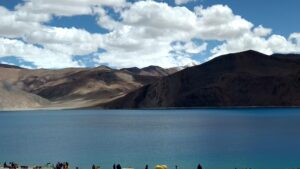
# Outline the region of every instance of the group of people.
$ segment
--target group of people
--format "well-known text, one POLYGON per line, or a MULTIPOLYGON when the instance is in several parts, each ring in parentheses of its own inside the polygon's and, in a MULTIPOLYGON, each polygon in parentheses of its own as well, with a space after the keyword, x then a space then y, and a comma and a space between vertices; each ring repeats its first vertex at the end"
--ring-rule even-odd
MULTIPOLYGON (((70 169, 69 164, 68 162, 59 162, 52 168, 57 169, 70 169)), ((13 169, 19 168, 19 165, 13 162, 8 163, 7 165, 6 161, 3 165, 4 168, 8 168, 13 169)), ((113 164, 113 169, 122 169, 121 165, 119 164, 113 164)), ((100 166, 92 165, 92 169, 100 169, 100 166)), ((197 169, 202 169, 202 166, 199 164, 198 163, 197 169)), ((22 169, 26 169, 28 168, 27 166, 25 167, 21 166, 22 169)), ((36 167, 33 169, 40 169, 43 167, 36 167)), ((145 169, 148 169, 148 165, 147 166, 146 164, 145 169)), ((175 169, 178 169, 178 167, 176 164, 175 169)), ((79 167, 75 167, 75 169, 79 169, 79 167)), ((47 165, 50 164, 49 162, 47 165)))
MULTIPOLYGON (((115 165, 114 163, 113 168, 114 169, 122 169, 121 165, 119 164, 115 165)), ((202 169, 202 168, 201 164, 198 164, 197 169, 202 169)), ((146 164, 145 169, 148 169, 148 164, 146 164)), ((178 169, 178 167, 179 166, 175 165, 175 169, 178 169)), ((94 169, 94 168, 93 167, 93 169, 94 169)))
POLYGON ((55 167, 55 169, 69 169, 69 163, 67 162, 62 162, 64 163, 58 162, 55 167))
MULTIPOLYGON (((115 165, 117 164, 113 164, 113 169, 122 169, 121 165, 119 164, 115 165)), ((100 169, 100 167, 98 166, 93 165, 92 168, 93 169, 100 169)), ((202 169, 202 168, 201 164, 198 164, 197 169, 202 169)), ((145 169, 148 169, 148 165, 147 166, 146 164, 145 169)), ((178 169, 178 167, 176 164, 175 169, 178 169)), ((76 169, 79 169, 77 166, 76 169)))
POLYGON ((9 162, 8 164, 5 162, 4 161, 3 167, 6 168, 18 168, 19 167, 17 163, 13 162, 9 162))
POLYGON ((119 164, 116 165, 115 163, 113 166, 113 169, 122 169, 121 165, 119 164))

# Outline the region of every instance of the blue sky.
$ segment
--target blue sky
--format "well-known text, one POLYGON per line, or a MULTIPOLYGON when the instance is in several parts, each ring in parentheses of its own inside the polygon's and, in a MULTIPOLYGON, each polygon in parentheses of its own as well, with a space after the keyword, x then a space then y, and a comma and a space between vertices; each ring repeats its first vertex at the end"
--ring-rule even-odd
POLYGON ((223 54, 251 49, 267 54, 278 53, 300 53, 300 26, 297 22, 297 16, 300 16, 300 1, 294 0, 288 0, 284 2, 276 1, 242 0, 244 1, 232 0, 159 0, 155 1, 111 0, 62 1, 32 0, 0 0, 0 23, 0 62, 32 68, 94 67, 101 65, 106 65, 117 68, 137 66, 142 67, 150 65, 158 65, 164 67, 171 67, 202 63, 212 58, 223 54))

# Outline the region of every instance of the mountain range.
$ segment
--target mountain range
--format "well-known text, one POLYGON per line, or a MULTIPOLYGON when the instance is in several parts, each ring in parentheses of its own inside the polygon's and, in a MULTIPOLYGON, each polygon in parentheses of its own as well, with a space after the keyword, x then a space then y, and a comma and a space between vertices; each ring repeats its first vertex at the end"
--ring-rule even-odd
POLYGON ((166 76, 174 72, 177 69, 165 69, 156 66, 152 66, 140 69, 138 68, 131 68, 118 70, 103 66, 92 68, 70 68, 57 70, 41 69, 34 70, 21 68, 20 67, 1 64, 0 67, 0 109, 4 110, 33 109, 64 109, 89 107, 121 97, 132 91, 152 82, 156 81, 163 76, 166 76))
POLYGON ((0 108, 4 110, 29 109, 52 109, 75 108, 160 108, 193 107, 247 107, 300 106, 300 55, 294 54, 281 54, 265 55, 255 51, 250 50, 243 52, 229 54, 217 57, 205 63, 184 69, 180 68, 163 69, 157 66, 151 66, 144 68, 135 68, 114 69, 104 66, 93 68, 70 68, 58 70, 36 69, 38 70, 24 69, 19 67, 0 64, 0 108))

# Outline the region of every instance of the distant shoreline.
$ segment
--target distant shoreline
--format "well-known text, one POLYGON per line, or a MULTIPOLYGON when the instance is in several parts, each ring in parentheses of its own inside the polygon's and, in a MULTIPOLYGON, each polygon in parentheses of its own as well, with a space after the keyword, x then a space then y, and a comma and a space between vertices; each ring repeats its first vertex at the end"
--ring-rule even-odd
POLYGON ((7 112, 34 111, 62 111, 67 110, 65 111, 80 110, 185 110, 183 109, 195 110, 200 109, 198 110, 209 109, 253 109, 281 109, 300 108, 300 106, 221 106, 219 107, 172 107, 152 108, 129 108, 119 109, 99 108, 63 108, 59 107, 43 108, 36 108, 16 109, 1 109, 0 112, 7 112))

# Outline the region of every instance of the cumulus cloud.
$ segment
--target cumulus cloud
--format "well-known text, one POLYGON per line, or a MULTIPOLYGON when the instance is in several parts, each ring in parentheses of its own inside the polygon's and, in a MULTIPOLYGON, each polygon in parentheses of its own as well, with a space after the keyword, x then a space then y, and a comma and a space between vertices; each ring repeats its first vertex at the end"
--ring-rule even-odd
POLYGON ((197 7, 192 11, 183 6, 172 7, 165 3, 161 3, 153 1, 140 1, 133 4, 127 9, 121 12, 121 22, 118 22, 117 26, 111 18, 106 19, 111 27, 111 32, 104 36, 103 40, 104 48, 108 51, 100 56, 99 63, 107 63, 111 66, 121 67, 132 66, 142 67, 151 64, 167 67, 182 66, 181 64, 198 63, 192 56, 206 50, 207 46, 206 42, 199 44, 193 43, 193 39, 208 40, 225 40, 238 38, 249 31, 254 26, 250 22, 244 19, 240 16, 235 15, 229 7, 225 5, 215 5, 207 8, 197 7))
POLYGON ((0 38, 2 38, 0 45, 2 51, 0 57, 12 56, 16 56, 31 62, 38 67, 49 68, 60 68, 74 66, 78 66, 77 62, 73 60, 73 56, 84 55, 88 55, 98 51, 101 46, 101 34, 92 34, 83 29, 69 28, 65 28, 46 26, 42 23, 52 20, 52 15, 63 16, 69 16, 84 14, 91 14, 92 5, 105 5, 103 6, 114 5, 117 7, 126 1, 121 0, 110 1, 71 1, 73 2, 67 0, 62 3, 59 1, 27 0, 21 5, 16 6, 16 10, 12 11, 0 6, 0 15, 1 13, 0 22, 2 23, 0 26, 0 38), (83 13, 84 10, 75 10, 73 5, 77 6, 83 9, 88 9, 89 11, 83 13), (50 61, 44 65, 44 61, 50 61), (13 48, 16 52, 11 52, 13 48), (66 61, 62 61, 63 57, 66 61), (23 49, 18 51, 18 48, 23 49), (39 58, 35 57, 39 55, 39 58), (56 59, 57 63, 54 62, 56 59))
POLYGON ((73 60, 75 56, 80 57, 93 56, 93 62, 100 64, 106 64, 117 68, 134 66, 141 67, 156 65, 164 67, 172 67, 198 63, 197 58, 202 52, 209 53, 208 59, 228 53, 252 49, 268 54, 279 53, 300 52, 300 33, 293 33, 288 37, 272 34, 272 29, 260 25, 256 26, 241 16, 235 14, 228 5, 213 5, 208 7, 198 6, 191 10, 182 5, 192 0, 176 0, 175 3, 181 6, 171 6, 166 3, 149 0, 145 1, 138 1, 130 3, 125 0, 31 0, 24 0, 24 3, 17 5, 13 11, 0 6, 0 57, 15 56, 32 63, 38 67, 50 68, 76 67, 81 65, 80 61, 73 60), (91 33, 86 30, 72 27, 68 28, 50 26, 49 22, 54 16, 63 17, 71 17, 76 15, 89 15, 96 16, 95 22, 101 27, 107 30, 107 33, 91 33), (207 52, 210 41, 218 41, 222 43, 207 52))
POLYGON ((35 64, 39 68, 45 68, 49 67, 49 65, 55 66, 55 68, 74 67, 79 67, 78 63, 74 62, 68 55, 58 52, 54 52, 50 50, 38 47, 31 44, 29 44, 25 43, 20 40, 11 39, 5 38, 0 38, 0 56, 4 57, 7 56, 14 56, 19 57, 29 62, 31 62, 35 64))
POLYGON ((93 7, 98 6, 120 7, 126 4, 126 0, 62 0, 25 0, 25 3, 17 6, 16 9, 19 11, 23 11, 28 13, 41 14, 47 14, 59 16, 66 16, 83 15, 87 15, 92 14, 93 10, 93 7))
POLYGON ((19 37, 23 35, 24 33, 32 31, 40 28, 40 25, 38 21, 46 18, 47 17, 43 18, 45 16, 40 16, 23 14, 22 12, 12 12, 3 7, 0 6, 0 32, 0 36, 7 37, 19 37), (23 16, 26 15, 27 15, 27 17, 23 16), (29 19, 24 19, 27 18, 29 19))
POLYGON ((117 29, 118 25, 119 27, 120 25, 121 24, 113 19, 112 18, 104 8, 100 7, 95 7, 94 10, 95 13, 98 14, 97 23, 99 26, 108 30, 112 30, 117 29))
POLYGON ((172 7, 165 3, 160 3, 152 1, 141 1, 134 4, 127 10, 125 10, 122 14, 123 23, 130 26, 137 27, 141 27, 145 29, 145 31, 149 31, 150 35, 148 35, 150 38, 160 36, 160 33, 164 33, 169 35, 173 34, 173 36, 177 36, 180 38, 190 37, 194 36, 193 32, 196 28, 197 17, 193 12, 189 10, 185 7, 172 7), (174 34, 177 32, 181 33, 178 35, 174 34))
POLYGON ((272 33, 272 29, 263 27, 262 25, 257 26, 259 27, 254 28, 254 30, 253 31, 256 36, 262 36, 262 37, 270 35, 272 33))
POLYGON ((238 15, 235 15, 231 9, 226 5, 214 5, 212 6, 207 8, 203 8, 202 6, 195 7, 194 10, 198 18, 197 26, 199 34, 199 37, 206 40, 221 40, 219 41, 230 39, 237 38, 241 36, 250 30, 253 26, 253 24, 245 19, 238 15))
POLYGON ((202 52, 206 50, 207 48, 207 43, 204 43, 201 45, 200 46, 191 41, 186 43, 182 42, 176 42, 173 46, 174 51, 179 52, 177 51, 181 52, 185 52, 191 54, 197 54, 202 52))
MULTIPOLYGON (((191 62, 196 62, 189 53, 193 53, 202 50, 203 46, 189 43, 197 33, 195 30, 196 28, 197 17, 193 12, 184 7, 172 7, 165 3, 160 3, 153 1, 140 1, 133 4, 121 13, 121 17, 122 21, 116 26, 111 27, 113 31, 103 36, 103 45, 107 52, 100 55, 99 63, 105 63, 115 67, 131 67, 133 66, 142 67, 150 65, 156 65, 166 67, 182 66, 191 62), (182 41, 188 44, 183 50, 187 50, 184 55, 174 55, 172 43, 176 41, 182 41)), ((107 19, 112 23, 111 18, 107 19)))
POLYGON ((98 51, 102 44, 102 36, 99 34, 92 34, 88 32, 85 30, 73 28, 46 27, 44 27, 39 30, 26 34, 26 41, 36 44, 38 44, 42 45, 46 48, 55 51, 70 55, 85 55, 98 51))
POLYGON ((291 38, 289 40, 284 37, 283 36, 274 34, 269 37, 265 37, 257 36, 252 32, 250 32, 238 38, 229 40, 222 44, 212 49, 212 56, 207 59, 211 59, 217 56, 229 53, 238 52, 248 50, 255 50, 260 52, 266 54, 270 55, 274 53, 300 53, 300 49, 299 44, 292 41, 291 38))
POLYGON ((300 33, 292 33, 289 37, 289 41, 293 42, 294 43, 298 46, 300 46, 300 33))

